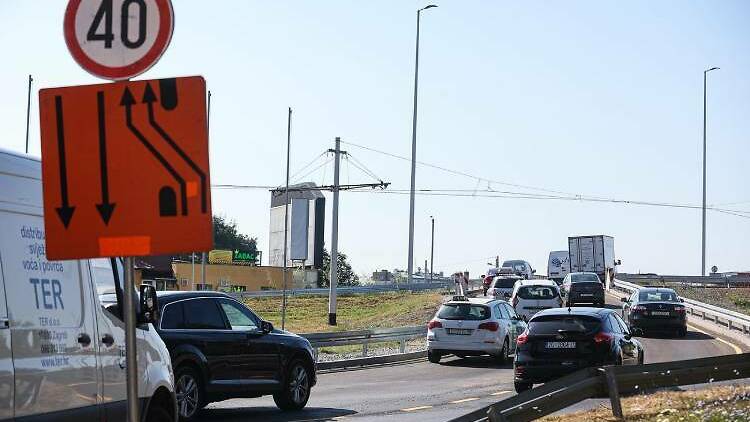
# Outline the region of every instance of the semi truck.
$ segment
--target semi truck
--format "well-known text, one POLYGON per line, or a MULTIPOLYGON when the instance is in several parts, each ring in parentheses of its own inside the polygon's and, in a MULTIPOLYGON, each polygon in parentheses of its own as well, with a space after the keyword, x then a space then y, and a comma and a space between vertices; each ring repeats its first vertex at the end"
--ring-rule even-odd
POLYGON ((597 274, 606 287, 610 286, 616 275, 616 266, 620 264, 620 261, 615 259, 614 250, 614 238, 606 235, 593 235, 589 236, 572 236, 568 238, 569 251, 569 264, 570 272, 592 272, 597 274))

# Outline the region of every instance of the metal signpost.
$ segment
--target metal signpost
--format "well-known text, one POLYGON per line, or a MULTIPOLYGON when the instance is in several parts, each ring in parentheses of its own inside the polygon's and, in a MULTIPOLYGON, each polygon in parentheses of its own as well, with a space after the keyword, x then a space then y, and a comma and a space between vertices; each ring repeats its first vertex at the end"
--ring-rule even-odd
POLYGON ((169 45, 174 27, 174 15, 171 0, 69 0, 64 17, 64 35, 69 51, 78 64, 92 75, 118 82, 106 84, 43 89, 39 94, 41 148, 47 257, 52 260, 125 256, 124 304, 128 421, 139 422, 134 269, 133 257, 213 249, 205 81, 200 77, 129 81, 155 64, 169 45))

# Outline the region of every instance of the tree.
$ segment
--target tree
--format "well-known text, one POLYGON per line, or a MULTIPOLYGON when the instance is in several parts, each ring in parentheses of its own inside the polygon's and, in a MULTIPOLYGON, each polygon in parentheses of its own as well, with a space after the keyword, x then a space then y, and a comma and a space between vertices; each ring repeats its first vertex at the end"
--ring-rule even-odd
MULTIPOLYGON (((338 252, 337 266, 338 286, 359 286, 359 278, 353 271, 351 266, 347 261, 346 253, 338 252)), ((320 276, 318 280, 318 287, 329 287, 330 283, 330 268, 331 258, 329 252, 324 247, 323 252, 323 264, 320 276)))
POLYGON ((221 216, 213 216, 213 229, 214 249, 240 250, 249 252, 252 254, 257 254, 257 239, 238 232, 236 222, 227 220, 221 216))

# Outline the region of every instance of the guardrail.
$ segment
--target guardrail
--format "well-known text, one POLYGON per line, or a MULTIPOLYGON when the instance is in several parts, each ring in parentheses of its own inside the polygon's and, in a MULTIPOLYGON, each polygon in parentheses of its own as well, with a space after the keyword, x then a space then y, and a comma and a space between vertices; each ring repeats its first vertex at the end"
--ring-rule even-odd
POLYGON ((406 341, 421 337, 426 338, 426 326, 413 326, 383 329, 365 330, 335 332, 315 333, 301 334, 301 336, 307 338, 310 342, 314 350, 316 360, 317 360, 319 348, 362 344, 362 357, 367 357, 369 345, 375 343, 389 342, 398 341, 400 353, 405 353, 406 345, 406 341))
POLYGON ((690 276, 668 275, 652 275, 630 274, 622 274, 620 278, 624 278, 630 281, 637 281, 649 283, 670 283, 694 285, 724 286, 735 287, 750 285, 750 277, 744 276, 732 276, 728 277, 718 276, 690 276))
MULTIPOLYGON (((341 286, 337 288, 337 294, 341 295, 350 294, 360 294, 384 292, 405 291, 418 291, 449 288, 453 287, 453 282, 440 282, 436 283, 419 283, 401 284, 379 285, 356 286, 348 287, 341 286)), ((236 293, 231 293, 233 296, 242 298, 249 297, 279 297, 283 295, 283 290, 261 290, 257 291, 236 293)), ((285 292, 289 296, 313 295, 324 296, 329 294, 329 288, 310 288, 308 289, 290 289, 285 292)))
POLYGON ((587 368, 548 383, 452 420, 449 422, 508 421, 530 421, 547 415, 589 398, 609 396, 614 417, 624 418, 620 400, 620 393, 642 392, 657 388, 706 383, 750 377, 750 353, 652 364, 624 366, 610 366, 595 368, 587 368))
MULTIPOLYGON (((684 303, 690 314, 726 327, 731 330, 735 329, 741 331, 746 335, 750 334, 750 316, 713 305, 685 298, 684 303)), ((643 286, 621 280, 615 279, 612 285, 615 289, 629 293, 631 293, 641 288, 643 286)))

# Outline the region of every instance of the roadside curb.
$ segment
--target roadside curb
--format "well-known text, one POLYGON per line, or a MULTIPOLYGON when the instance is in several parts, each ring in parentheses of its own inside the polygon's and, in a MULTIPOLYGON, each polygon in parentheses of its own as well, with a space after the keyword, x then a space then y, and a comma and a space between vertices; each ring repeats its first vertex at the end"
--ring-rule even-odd
POLYGON ((387 364, 426 358, 428 352, 426 351, 420 351, 379 356, 366 357, 362 358, 325 362, 319 362, 317 365, 318 370, 351 369, 368 366, 387 364))

